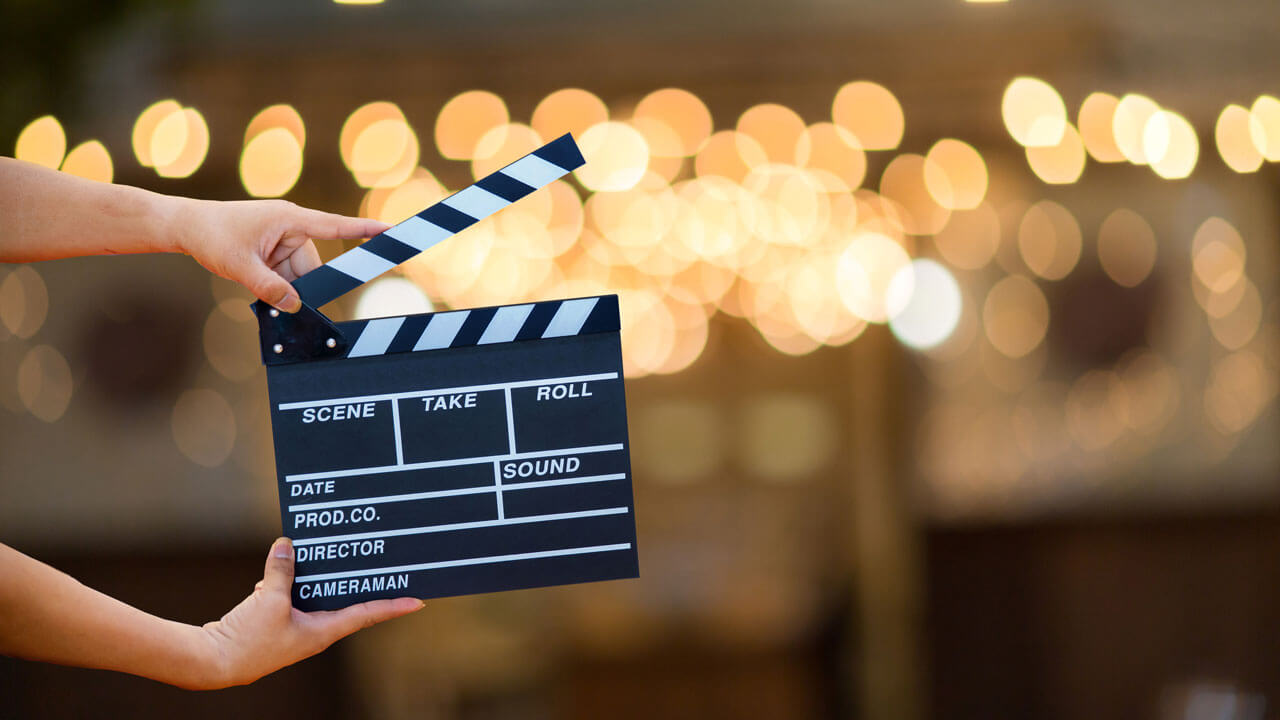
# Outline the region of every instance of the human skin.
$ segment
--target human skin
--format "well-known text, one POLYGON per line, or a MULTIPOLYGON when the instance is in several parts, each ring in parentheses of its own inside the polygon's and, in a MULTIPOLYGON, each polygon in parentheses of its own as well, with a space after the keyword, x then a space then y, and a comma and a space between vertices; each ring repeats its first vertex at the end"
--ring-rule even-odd
POLYGON ((217 689, 247 683, 322 651, 335 641, 358 630, 421 609, 423 602, 412 598, 376 600, 333 611, 303 612, 292 608, 290 590, 294 575, 294 549, 286 537, 275 541, 265 564, 263 579, 244 600, 218 620, 197 627, 156 617, 83 585, 66 574, 6 546, 0 544, 0 654, 60 664, 120 671, 189 689, 217 689))
POLYGON ((297 312, 301 303, 290 282, 321 264, 312 239, 345 239, 371 237, 389 226, 374 220, 347 217, 304 208, 284 200, 208 201, 164 195, 129 186, 96 182, 10 158, 0 158, 0 216, 8 227, 0 236, 0 262, 27 262, 86 255, 174 252, 189 254, 211 272, 240 283, 260 299, 286 312, 297 312))
MULTIPOLYGON (((198 627, 156 617, 87 587, 62 572, 4 545, 0 545, 0 654, 47 662, 127 672, 189 689, 214 689, 247 683, 317 653, 353 631, 421 609, 423 602, 413 598, 377 600, 335 611, 304 613, 292 607, 290 593, 294 570, 294 547, 286 537, 272 544, 262 579, 247 598, 218 620, 198 627)), ((166 252, 186 253, 212 272, 240 283, 262 300, 286 312, 296 312, 302 305, 290 282, 321 264, 312 239, 366 238, 386 229, 385 223, 309 210, 281 200, 219 202, 167 196, 132 187, 95 182, 10 158, 0 158, 0 216, 7 228, 0 236, 0 262, 27 262, 85 255, 166 252)))

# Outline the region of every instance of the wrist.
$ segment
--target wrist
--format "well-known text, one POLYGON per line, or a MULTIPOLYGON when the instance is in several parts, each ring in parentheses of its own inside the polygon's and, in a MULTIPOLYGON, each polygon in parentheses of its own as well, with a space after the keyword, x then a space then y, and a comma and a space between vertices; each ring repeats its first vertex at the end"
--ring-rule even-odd
POLYGON ((172 677, 156 679, 188 690, 209 690, 229 687, 227 662, 214 636, 206 626, 202 627, 174 622, 177 630, 174 646, 179 654, 170 670, 172 677))
POLYGON ((146 199, 148 222, 146 226, 152 229, 147 243, 151 252, 165 252, 192 255, 192 250, 189 241, 193 216, 200 201, 187 198, 166 195, 145 191, 147 195, 146 199))

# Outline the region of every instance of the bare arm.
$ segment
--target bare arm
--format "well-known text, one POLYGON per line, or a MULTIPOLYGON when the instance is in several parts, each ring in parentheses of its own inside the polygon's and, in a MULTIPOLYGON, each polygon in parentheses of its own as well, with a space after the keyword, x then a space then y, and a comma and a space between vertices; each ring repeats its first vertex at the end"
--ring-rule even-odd
POLYGON ((26 262, 84 255, 162 252, 182 252, 192 256, 210 271, 240 283, 261 299, 291 313, 301 305, 289 282, 321 264, 312 239, 344 239, 370 237, 388 227, 377 221, 347 217, 302 208, 283 200, 216 202, 168 196, 128 186, 96 182, 10 158, 0 158, 0 214, 8 228, 0 237, 0 262, 26 262))
MULTIPOLYGON (((122 671, 189 688, 214 688, 246 683, 323 650, 338 639, 361 628, 419 609, 423 604, 416 599, 379 600, 332 612, 303 613, 292 608, 293 548, 285 538, 274 544, 261 582, 244 601, 218 621, 198 627, 157 618, 86 587, 65 574, 0 544, 0 654, 58 663, 122 671)), ((296 311, 301 303, 289 282, 320 265, 312 239, 364 238, 385 230, 386 224, 304 209, 284 201, 213 202, 167 196, 127 186, 98 183, 9 158, 0 158, 0 216, 7 228, 0 236, 0 262, 24 262, 93 254, 184 252, 214 273, 241 283, 259 298, 286 311, 296 311)))
POLYGON ((0 544, 0 654, 55 663, 127 672, 190 689, 211 689, 243 684, 322 651, 337 640, 357 630, 419 609, 423 602, 411 598, 371 601, 338 611, 305 613, 291 607, 290 590, 293 578, 293 548, 286 538, 275 542, 267 560, 263 579, 246 599, 218 621, 198 627, 157 618, 89 588, 57 570, 0 544))

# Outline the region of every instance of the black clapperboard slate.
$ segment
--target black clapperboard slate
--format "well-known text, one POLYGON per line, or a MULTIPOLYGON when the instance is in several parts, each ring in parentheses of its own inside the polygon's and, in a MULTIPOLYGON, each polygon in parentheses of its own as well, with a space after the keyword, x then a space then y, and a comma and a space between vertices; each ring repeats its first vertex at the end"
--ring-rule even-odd
POLYGON ((255 303, 267 376, 283 529, 297 549, 293 605, 302 610, 334 609, 373 599, 406 596, 428 598, 639 576, 616 295, 334 323, 315 309, 584 164, 572 137, 565 135, 296 280, 304 308, 293 315, 255 303))

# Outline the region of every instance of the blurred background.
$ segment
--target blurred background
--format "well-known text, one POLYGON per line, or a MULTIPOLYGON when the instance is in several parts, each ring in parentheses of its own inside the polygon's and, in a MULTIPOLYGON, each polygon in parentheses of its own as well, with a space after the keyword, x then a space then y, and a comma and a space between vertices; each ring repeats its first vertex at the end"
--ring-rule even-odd
MULTIPOLYGON (((0 152, 91 178, 203 198, 283 197, 307 206, 396 222, 564 132, 574 132, 589 162, 585 168, 324 309, 337 320, 613 292, 621 295, 641 579, 439 600, 412 617, 377 627, 253 686, 197 696, 134 678, 0 658, 0 717, 617 718, 1062 718, 1255 719, 1280 717, 1280 329, 1276 195, 1280 149, 1280 8, 1271 2, 1061 0, 845 2, 825 0, 378 3, 116 0, 0 1, 0 152)), ((197 624, 217 618, 249 592, 280 528, 264 381, 248 294, 180 256, 119 256, 0 267, 0 539, 146 611, 197 624)), ((325 260, 346 248, 321 242, 325 260)))

